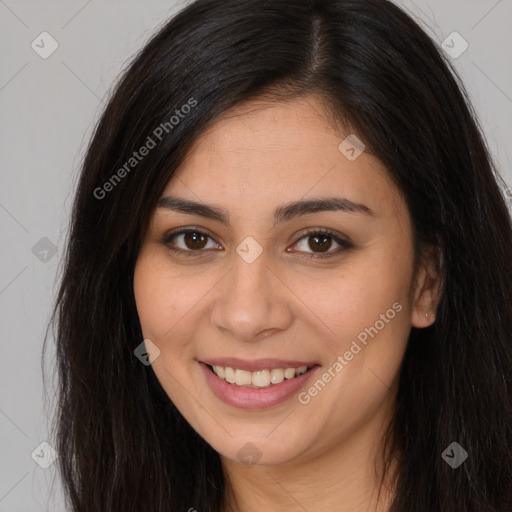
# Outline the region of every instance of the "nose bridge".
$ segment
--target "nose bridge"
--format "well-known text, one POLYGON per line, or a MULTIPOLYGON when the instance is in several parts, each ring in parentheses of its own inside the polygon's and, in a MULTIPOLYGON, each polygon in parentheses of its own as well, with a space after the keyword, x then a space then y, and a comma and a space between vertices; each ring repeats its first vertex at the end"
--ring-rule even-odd
POLYGON ((230 278, 230 287, 235 300, 239 302, 244 298, 251 301, 251 294, 256 301, 261 299, 260 295, 265 295, 270 292, 264 288, 268 280, 270 259, 269 250, 264 248, 253 236, 247 236, 236 246, 233 258, 232 274, 230 278))
POLYGON ((262 259, 248 264, 239 258, 235 258, 235 262, 233 266, 227 296, 231 300, 235 301, 238 304, 254 302, 258 302, 262 306, 267 303, 269 290, 264 286, 268 281, 267 270, 267 262, 262 259))
POLYGON ((212 317, 213 323, 216 327, 230 332, 234 338, 244 340, 253 340, 259 338, 262 332, 277 329, 285 329, 291 321, 291 312, 284 296, 280 289, 281 283, 272 273, 269 259, 259 244, 260 250, 255 244, 253 240, 245 240, 236 249, 231 270, 226 278, 222 293, 214 308, 212 317))

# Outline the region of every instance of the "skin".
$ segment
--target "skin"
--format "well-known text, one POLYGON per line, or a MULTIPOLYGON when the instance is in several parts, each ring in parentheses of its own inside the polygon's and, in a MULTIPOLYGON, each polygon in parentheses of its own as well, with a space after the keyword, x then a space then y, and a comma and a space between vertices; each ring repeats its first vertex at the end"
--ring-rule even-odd
MULTIPOLYGON (((411 327, 423 328, 431 324, 439 296, 439 273, 433 257, 428 258, 413 276, 413 244, 411 220, 406 205, 380 160, 365 151, 352 162, 337 148, 348 134, 327 121, 320 98, 311 95, 283 102, 251 101, 224 114, 195 142, 187 158, 168 183, 160 197, 172 195, 221 207, 229 212, 230 227, 214 220, 158 208, 154 212, 135 267, 134 292, 144 337, 151 340, 161 352, 151 365, 164 390, 188 422, 220 455, 230 489, 225 511, 333 510, 351 512, 389 509, 393 489, 383 488, 380 503, 376 501, 381 470, 379 443, 393 412, 400 368, 411 327), (358 334, 373 325, 397 302, 403 307, 307 405, 299 402, 296 395, 278 405, 259 410, 242 410, 223 403, 210 391, 197 360, 231 356, 249 360, 264 357, 320 361, 322 374, 349 349, 358 334), (273 227, 272 214, 277 207, 295 200, 339 196, 368 206, 375 214, 326 210, 298 217, 273 227), (175 228, 198 228, 210 235, 191 257, 174 254, 160 239, 175 228), (332 237, 329 258, 307 258, 312 254, 327 254, 314 243, 314 235, 305 236, 301 231, 325 228, 351 240, 354 247, 335 254, 340 247, 332 237), (263 248, 260 257, 247 264, 235 249, 249 235, 263 248), (249 442, 256 446, 261 457, 254 466, 242 463, 236 453, 249 442)), ((186 251, 198 247, 181 235, 168 242, 186 251)))

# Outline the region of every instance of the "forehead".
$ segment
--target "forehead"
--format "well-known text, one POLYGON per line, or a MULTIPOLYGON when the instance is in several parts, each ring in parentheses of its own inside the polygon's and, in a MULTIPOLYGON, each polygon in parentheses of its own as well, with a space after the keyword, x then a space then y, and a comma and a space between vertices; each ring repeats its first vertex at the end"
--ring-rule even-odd
POLYGON ((289 158, 292 154, 297 156, 293 160, 313 158, 316 152, 312 152, 312 148, 330 148, 340 136, 327 121, 322 104, 316 96, 307 96, 291 100, 278 102, 274 101, 252 100, 236 106, 225 112, 199 136, 189 152, 189 161, 200 158, 228 156, 245 160, 249 163, 259 164, 263 159, 270 162, 277 161, 284 153, 289 158))
POLYGON ((242 201, 246 209, 269 210, 280 204, 304 198, 339 195, 357 202, 364 202, 375 211, 382 210, 388 204, 396 215, 401 206, 399 192, 392 183, 384 166, 376 157, 365 152, 354 160, 349 160, 338 147, 350 134, 329 122, 325 112, 325 104, 314 95, 296 99, 276 102, 257 100, 239 105, 225 112, 196 139, 184 161, 171 178, 162 195, 169 194, 226 205, 227 209, 240 207, 242 201))

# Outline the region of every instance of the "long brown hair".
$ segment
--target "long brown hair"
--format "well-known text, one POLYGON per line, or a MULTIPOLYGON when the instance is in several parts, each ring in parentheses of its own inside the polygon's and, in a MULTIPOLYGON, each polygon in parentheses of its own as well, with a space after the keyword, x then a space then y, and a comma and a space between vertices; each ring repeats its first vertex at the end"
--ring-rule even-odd
POLYGON ((400 453, 393 512, 510 512, 512 505, 512 224, 500 187, 504 186, 492 161, 476 117, 458 75, 418 24, 388 0, 198 0, 185 7, 153 36, 119 79, 92 137, 82 167, 75 198, 62 276, 53 314, 59 384, 55 434, 59 468, 70 510, 74 512, 123 511, 178 511, 221 512, 225 497, 225 482, 218 454, 193 430, 166 395, 151 369, 133 355, 143 339, 133 295, 133 270, 148 220, 164 187, 199 134, 222 113, 238 103, 278 89, 275 100, 313 92, 325 99, 334 117, 349 124, 368 149, 384 163, 407 202, 419 248, 423 242, 436 245, 442 253, 444 289, 434 325, 427 329, 412 329, 401 371, 396 414, 387 436, 391 455, 400 453), (440 455, 454 440, 468 452, 468 459, 455 470, 440 455), (149 143, 148 136, 156 145, 142 158, 127 165, 136 150, 149 143), (170 118, 192 98, 197 104, 175 122, 170 118), (161 138, 154 133, 161 126, 161 138))

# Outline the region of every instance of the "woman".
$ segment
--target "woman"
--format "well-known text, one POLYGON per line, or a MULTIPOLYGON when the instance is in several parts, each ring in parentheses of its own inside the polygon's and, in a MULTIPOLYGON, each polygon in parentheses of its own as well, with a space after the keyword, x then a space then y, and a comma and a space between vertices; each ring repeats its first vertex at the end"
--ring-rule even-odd
POLYGON ((420 512, 510 511, 512 506, 512 272, 512 229, 501 186, 477 121, 458 76, 421 28, 396 6, 386 0, 198 0, 181 11, 148 42, 120 80, 95 131, 83 165, 75 201, 64 272, 54 312, 60 389, 56 442, 61 473, 71 510, 202 511, 309 510, 420 512))

